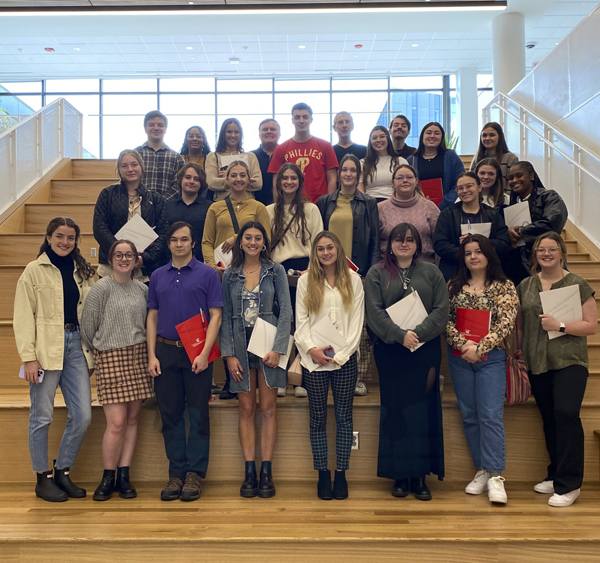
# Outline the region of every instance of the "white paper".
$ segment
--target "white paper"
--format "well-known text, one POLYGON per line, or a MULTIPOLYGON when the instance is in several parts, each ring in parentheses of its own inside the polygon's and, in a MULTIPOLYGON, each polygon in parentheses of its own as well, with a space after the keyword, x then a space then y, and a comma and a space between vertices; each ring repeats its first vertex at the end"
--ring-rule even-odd
POLYGON ((528 200, 504 208, 504 216, 507 227, 522 227, 531 224, 532 221, 530 213, 528 200))
POLYGON ((232 162, 240 160, 248 163, 248 153, 239 153, 241 154, 227 155, 219 155, 220 167, 222 169, 226 169, 232 162))
MULTIPOLYGON (((38 375, 39 383, 42 383, 44 376, 45 373, 43 369, 39 369, 38 371, 38 375)), ((24 379, 25 379, 24 366, 25 365, 21 365, 19 373, 19 378, 24 379)))
MULTIPOLYGON (((345 347, 346 343, 343 337, 332 323, 328 315, 323 315, 315 324, 311 326, 311 336, 313 341, 317 347, 330 346, 334 349, 334 353, 345 347)), ((327 371, 340 369, 342 367, 333 362, 329 362, 323 366, 316 364, 305 349, 299 344, 297 347, 302 359, 302 364, 311 372, 316 370, 321 371, 327 371)))
POLYGON ((461 235, 468 234, 479 234, 484 236, 488 239, 490 237, 492 222, 486 222, 484 223, 473 223, 461 224, 461 235))
POLYGON ((214 251, 214 262, 216 265, 221 262, 224 268, 229 268, 232 260, 232 252, 231 250, 227 253, 224 252, 222 247, 224 243, 220 244, 214 251))
MULTIPOLYGON (((273 350, 275 340, 277 331, 277 327, 265 321, 259 317, 256 321, 253 331, 248 344, 247 350, 262 359, 267 353, 273 350)), ((289 361, 290 354, 294 343, 294 338, 290 334, 287 352, 285 355, 281 355, 278 366, 285 370, 289 361)))
MULTIPOLYGON (((386 309, 386 311, 394 323, 404 330, 413 330, 427 318, 428 314, 416 290, 413 290, 410 294, 386 309)), ((415 351, 425 343, 420 343, 411 349, 411 353, 415 351)))
MULTIPOLYGON (((579 284, 562 288, 541 292, 540 297, 543 313, 551 316, 558 321, 566 323, 581 321, 583 318, 579 284)), ((566 335, 558 331, 548 331, 548 336, 550 340, 566 335)))
POLYGON ((123 239, 132 241, 140 253, 144 252, 158 237, 158 235, 139 214, 135 214, 115 235, 117 240, 123 239))

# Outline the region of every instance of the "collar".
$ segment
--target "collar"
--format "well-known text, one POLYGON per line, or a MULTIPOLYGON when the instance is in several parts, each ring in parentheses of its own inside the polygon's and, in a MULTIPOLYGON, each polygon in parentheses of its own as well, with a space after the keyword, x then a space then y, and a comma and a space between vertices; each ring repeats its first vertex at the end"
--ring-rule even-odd
MULTIPOLYGON (((270 154, 266 152, 261 144, 256 150, 257 151, 261 152, 262 154, 270 159, 273 155, 274 153, 270 155, 270 154)), ((278 146, 280 145, 276 145, 276 149, 278 146)))
MULTIPOLYGON (((355 188, 353 201, 359 200, 360 201, 364 201, 365 199, 365 194, 356 188, 355 188)), ((327 196, 328 197, 329 197, 331 202, 336 202, 341 191, 342 190, 338 189, 337 190, 327 196)))
POLYGON ((164 150, 172 152, 174 152, 168 145, 164 144, 163 143, 163 147, 159 149, 153 149, 155 148, 149 146, 147 139, 144 143, 143 142, 142 148, 147 148, 152 150, 155 152, 159 152, 164 150))
POLYGON ((195 269, 198 263, 198 261, 195 257, 193 253, 193 248, 192 250, 192 256, 190 262, 184 266, 180 268, 178 268, 173 265, 173 261, 171 260, 169 265, 168 270, 172 270, 191 269, 191 270, 195 269))

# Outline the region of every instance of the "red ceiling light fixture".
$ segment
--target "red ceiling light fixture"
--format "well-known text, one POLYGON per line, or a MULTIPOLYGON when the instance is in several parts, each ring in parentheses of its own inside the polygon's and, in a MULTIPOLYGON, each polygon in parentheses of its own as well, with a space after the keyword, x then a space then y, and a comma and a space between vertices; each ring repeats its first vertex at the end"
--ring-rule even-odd
POLYGON ((47 47, 43 49, 47 52, 53 53, 54 51, 55 53, 55 49, 51 47, 47 47))
POLYGON ((354 46, 356 49, 360 49, 364 46, 361 44, 356 44, 354 46))

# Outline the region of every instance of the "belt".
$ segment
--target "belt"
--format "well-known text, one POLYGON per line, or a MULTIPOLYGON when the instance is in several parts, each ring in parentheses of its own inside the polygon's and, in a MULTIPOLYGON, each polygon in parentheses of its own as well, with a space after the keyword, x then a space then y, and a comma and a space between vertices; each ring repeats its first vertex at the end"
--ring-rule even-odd
POLYGON ((64 330, 68 332, 73 332, 78 330, 78 326, 76 324, 70 323, 66 323, 64 326, 64 330))
POLYGON ((175 341, 166 339, 160 336, 157 336, 157 341, 161 342, 165 344, 178 347, 182 347, 184 346, 182 342, 182 341, 179 340, 175 341))

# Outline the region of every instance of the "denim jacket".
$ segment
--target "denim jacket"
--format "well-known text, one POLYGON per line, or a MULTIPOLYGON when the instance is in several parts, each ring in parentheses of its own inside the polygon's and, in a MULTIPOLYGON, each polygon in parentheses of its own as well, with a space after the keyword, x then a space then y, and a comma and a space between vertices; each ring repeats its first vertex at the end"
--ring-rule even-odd
MULTIPOLYGON (((235 356, 241 364, 243 370, 241 383, 231 379, 231 392, 246 392, 250 391, 246 331, 244 325, 242 290, 246 281, 241 265, 233 270, 229 269, 224 272, 222 285, 223 301, 223 316, 220 332, 221 351, 223 356, 235 356)), ((259 287, 258 317, 277 327, 273 351, 283 354, 287 353, 291 327, 291 304, 287 276, 282 265, 270 262, 261 264, 259 287)), ((279 367, 273 368, 260 363, 268 388, 287 386, 287 371, 279 367)))

